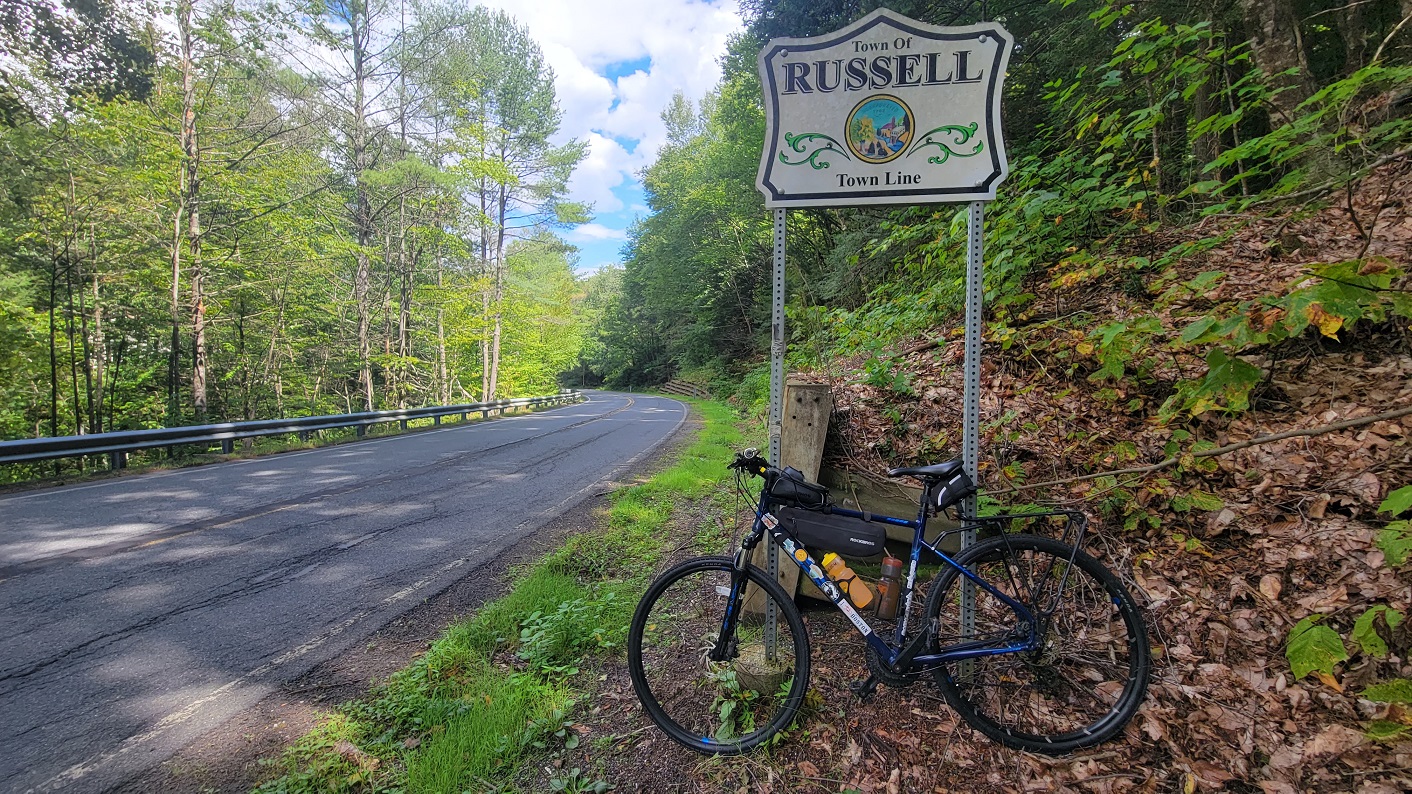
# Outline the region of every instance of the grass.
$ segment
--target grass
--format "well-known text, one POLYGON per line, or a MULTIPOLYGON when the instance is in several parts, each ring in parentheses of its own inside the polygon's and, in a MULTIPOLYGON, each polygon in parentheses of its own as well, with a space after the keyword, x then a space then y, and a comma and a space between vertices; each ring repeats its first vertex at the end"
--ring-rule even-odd
MULTIPOLYGON (((510 782, 527 758, 562 747, 563 714, 593 689, 593 668, 623 645, 633 609, 664 552, 663 535, 679 503, 704 500, 723 507, 728 459, 744 440, 731 409, 718 403, 692 401, 703 425, 697 437, 670 466, 643 483, 612 493, 607 518, 596 532, 575 536, 534 564, 517 571, 508 593, 447 630, 423 656, 359 700, 344 705, 270 764, 274 777, 256 790, 267 793, 366 791, 453 792, 490 789, 510 782)), ((703 531, 698 537, 704 541, 718 533, 703 531)))

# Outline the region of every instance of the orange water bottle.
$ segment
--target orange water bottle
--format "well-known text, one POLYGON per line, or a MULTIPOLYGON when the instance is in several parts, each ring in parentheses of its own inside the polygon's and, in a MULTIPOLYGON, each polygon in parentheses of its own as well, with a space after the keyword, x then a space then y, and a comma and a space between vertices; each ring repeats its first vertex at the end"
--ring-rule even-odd
POLYGON ((823 565, 828 575, 832 578, 854 606, 860 609, 865 609, 873 602, 874 595, 870 587, 858 577, 837 554, 830 552, 823 557, 823 565))

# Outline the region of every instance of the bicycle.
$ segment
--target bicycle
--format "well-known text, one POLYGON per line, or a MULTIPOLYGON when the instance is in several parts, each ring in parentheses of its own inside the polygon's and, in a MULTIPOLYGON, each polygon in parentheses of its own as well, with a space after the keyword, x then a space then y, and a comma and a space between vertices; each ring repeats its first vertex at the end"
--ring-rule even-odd
POLYGON ((870 677, 849 687, 864 701, 883 683, 896 688, 910 686, 929 673, 949 706, 979 732, 1008 747, 1057 756, 1109 740, 1130 721, 1143 701, 1152 660, 1140 609, 1118 578, 1082 548, 1088 520, 1078 511, 1034 512, 961 519, 960 525, 926 541, 927 519, 955 507, 977 490, 958 459, 939 464, 892 469, 888 476, 917 478, 924 483, 916 520, 849 510, 833 505, 826 487, 806 481, 797 470, 772 467, 750 448, 730 462, 742 494, 747 476, 763 477, 752 526, 734 555, 691 558, 667 570, 650 585, 634 613, 628 639, 629 672, 635 690, 651 720, 678 744, 705 754, 741 754, 773 739, 792 724, 809 691, 810 641, 798 607, 776 580, 747 561, 766 534, 863 636, 870 677), (890 641, 868 622, 814 560, 807 544, 885 543, 887 525, 914 529, 890 641), (914 605, 918 564, 924 549, 938 557, 941 566, 922 603, 914 605), (939 549, 944 536, 972 529, 990 536, 951 556, 939 549), (1042 525, 1063 522, 1061 538, 1003 531, 1011 524, 1042 525), (771 650, 764 639, 771 624, 777 636, 771 650), (960 609, 963 597, 974 601, 971 610, 960 609), (838 530, 820 538, 819 526, 838 530))

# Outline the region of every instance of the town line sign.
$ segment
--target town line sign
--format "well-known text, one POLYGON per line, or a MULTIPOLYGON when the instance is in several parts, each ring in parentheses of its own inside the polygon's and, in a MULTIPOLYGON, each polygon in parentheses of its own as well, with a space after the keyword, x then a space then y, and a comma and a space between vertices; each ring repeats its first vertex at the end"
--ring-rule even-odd
POLYGON ((843 29, 815 38, 774 38, 760 53, 758 65, 764 91, 767 125, 757 184, 770 208, 945 202, 990 201, 1008 172, 1000 118, 1000 97, 1013 39, 998 23, 985 23, 962 27, 940 27, 919 22, 880 8, 843 29))

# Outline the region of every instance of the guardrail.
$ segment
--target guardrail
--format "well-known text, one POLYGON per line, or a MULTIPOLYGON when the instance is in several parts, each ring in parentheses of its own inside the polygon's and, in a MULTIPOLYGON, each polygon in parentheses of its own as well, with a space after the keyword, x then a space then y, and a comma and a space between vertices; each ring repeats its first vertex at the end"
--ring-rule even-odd
POLYGON ((408 420, 432 418, 438 426, 443 416, 459 414, 464 422, 470 413, 480 413, 482 417, 516 408, 576 402, 582 398, 576 390, 556 395, 513 399, 449 406, 439 406, 284 419, 261 420, 60 437, 0 441, 0 464, 36 461, 86 455, 109 454, 111 469, 125 468, 127 452, 184 444, 221 442, 223 454, 232 453, 235 440, 270 435, 297 433, 304 441, 310 432, 356 426, 358 436, 363 436, 370 425, 398 421, 404 430, 408 420))

